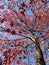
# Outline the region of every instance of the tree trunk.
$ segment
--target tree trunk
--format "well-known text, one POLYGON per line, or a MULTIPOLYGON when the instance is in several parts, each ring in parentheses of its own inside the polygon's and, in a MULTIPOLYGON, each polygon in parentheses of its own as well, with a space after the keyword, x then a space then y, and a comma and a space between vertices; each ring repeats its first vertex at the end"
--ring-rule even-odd
POLYGON ((0 65, 2 65, 2 61, 0 59, 0 65))
POLYGON ((43 54, 39 44, 40 43, 36 41, 36 49, 37 61, 36 60, 37 65, 46 65, 45 61, 44 60, 43 54))

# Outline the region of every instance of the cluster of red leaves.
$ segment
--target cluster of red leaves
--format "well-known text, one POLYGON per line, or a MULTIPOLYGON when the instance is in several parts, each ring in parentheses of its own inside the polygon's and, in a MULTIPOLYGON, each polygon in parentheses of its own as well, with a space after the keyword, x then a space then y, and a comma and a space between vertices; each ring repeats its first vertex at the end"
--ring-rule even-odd
MULTIPOLYGON (((47 27, 49 27, 49 12, 46 11, 49 10, 49 9, 48 5, 46 8, 44 4, 44 2, 45 4, 47 0, 42 0, 42 2, 39 0, 37 0, 35 3, 34 0, 33 1, 31 0, 30 1, 28 4, 28 7, 25 3, 21 3, 21 0, 20 0, 20 4, 22 5, 18 6, 19 7, 19 11, 17 11, 13 8, 16 6, 17 6, 17 2, 13 1, 15 0, 10 0, 12 1, 10 3, 9 1, 8 8, 7 10, 3 10, 4 6, 5 5, 1 5, 0 8, 1 9, 4 11, 1 13, 0 14, 1 18, 0 19, 0 23, 1 27, 3 30, 2 29, 3 33, 3 36, 0 36, 0 40, 1 38, 0 43, 3 45, 0 45, 1 49, 2 48, 0 52, 5 56, 6 60, 5 61, 5 65, 10 65, 11 62, 14 62, 15 58, 16 57, 20 54, 22 53, 19 51, 19 47, 17 49, 17 45, 18 46, 25 47, 30 44, 30 40, 27 39, 28 36, 29 39, 29 32, 27 31, 31 31, 33 34, 34 31, 40 33, 43 31, 45 31, 43 30, 47 27), (26 13, 26 14, 25 16, 25 12, 27 12, 29 8, 29 7, 33 7, 32 14, 33 12, 33 16, 34 20, 33 18, 31 22, 31 16, 30 15, 26 13), (9 37, 11 36, 16 36, 16 38, 14 37, 14 39, 10 40, 9 37), (13 47, 14 46, 10 47, 10 44, 12 43, 12 41, 15 46, 13 47), (19 37, 17 36, 19 36, 23 36, 21 37, 23 38, 19 37), (4 34, 4 33, 6 33, 5 37, 4 34), (26 37, 27 38, 24 38, 22 37, 26 37), (4 42, 4 46, 3 44, 4 42), (9 48, 8 46, 9 44, 9 48)), ((40 39, 42 36, 43 40, 46 36, 47 37, 49 38, 49 30, 46 30, 45 34, 43 34, 42 32, 41 37, 39 36, 40 39)), ((20 65, 24 65, 22 64, 26 65, 25 61, 23 64, 21 61, 20 65)), ((16 61, 19 65, 19 61, 16 60, 16 61)), ((38 41, 37 38, 36 41, 38 41)), ((1 60, 1 56, 0 58, 1 60)), ((36 37, 36 34, 35 35, 36 37)), ((21 57, 20 58, 21 60, 21 57)))

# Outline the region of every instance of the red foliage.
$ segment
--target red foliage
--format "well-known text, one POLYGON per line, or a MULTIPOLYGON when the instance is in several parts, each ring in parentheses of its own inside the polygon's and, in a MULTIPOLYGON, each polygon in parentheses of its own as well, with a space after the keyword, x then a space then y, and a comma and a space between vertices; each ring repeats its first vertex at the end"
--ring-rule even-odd
POLYGON ((45 41, 45 38, 48 38, 49 40, 49 29, 48 31, 49 23, 49 6, 46 7, 45 5, 47 2, 47 0, 41 0, 43 1, 38 0, 36 1, 32 0, 34 1, 30 0, 30 1, 27 6, 25 3, 22 3, 22 0, 20 0, 20 5, 18 5, 18 3, 16 1, 12 0, 9 2, 8 3, 8 9, 7 10, 5 9, 4 11, 4 5, 0 5, 0 9, 3 11, 0 13, 0 28, 3 33, 1 33, 0 38, 1 40, 0 41, 1 45, 0 46, 2 49, 1 50, 3 51, 0 51, 5 57, 6 58, 5 65, 10 65, 10 63, 15 61, 15 59, 16 59, 16 63, 18 63, 18 65, 24 65, 22 64, 26 65, 25 61, 24 64, 20 59, 20 62, 18 62, 18 60, 16 58, 22 53, 24 53, 25 56, 24 57, 25 59, 27 55, 28 57, 26 48, 32 44, 33 43, 31 39, 32 36, 30 35, 31 33, 34 37, 36 42, 38 42, 42 44, 41 41, 41 39, 44 39, 42 41, 45 41), (18 12, 15 7, 16 6, 18 6, 19 10, 18 12), (31 7, 32 8, 31 11, 31 12, 28 13, 28 11, 31 7), (23 49, 20 48, 24 48, 26 50, 24 51, 23 49), (32 12, 32 15, 30 15, 31 13, 32 12), (12 44, 15 46, 10 45, 12 44), (23 50, 24 52, 21 51, 23 50), (37 33, 34 33, 35 32, 37 33))

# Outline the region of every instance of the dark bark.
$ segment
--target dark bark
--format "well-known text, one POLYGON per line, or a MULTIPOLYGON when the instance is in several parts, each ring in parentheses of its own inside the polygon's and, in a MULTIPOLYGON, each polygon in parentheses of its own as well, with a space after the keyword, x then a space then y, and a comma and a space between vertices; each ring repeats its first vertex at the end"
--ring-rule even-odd
POLYGON ((0 65, 2 65, 2 60, 0 60, 0 65))
POLYGON ((37 65, 46 65, 46 62, 45 64, 43 53, 40 47, 39 42, 36 42, 36 48, 37 60, 37 65))

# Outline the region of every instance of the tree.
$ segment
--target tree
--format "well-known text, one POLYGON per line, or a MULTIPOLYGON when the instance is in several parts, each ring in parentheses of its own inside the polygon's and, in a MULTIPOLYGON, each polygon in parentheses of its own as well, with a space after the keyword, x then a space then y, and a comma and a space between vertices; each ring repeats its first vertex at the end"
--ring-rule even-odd
MULTIPOLYGON (((13 63, 15 60, 16 59, 17 61, 17 56, 18 56, 22 53, 24 54, 23 58, 29 58, 28 59, 28 65, 30 65, 29 54, 28 48, 31 44, 31 46, 34 45, 34 46, 30 52, 32 53, 34 50, 34 48, 36 52, 36 56, 34 56, 34 58, 36 61, 36 65, 46 65, 45 58, 44 60, 45 56, 44 58, 45 54, 44 56, 46 49, 47 51, 48 45, 46 45, 46 48, 45 45, 46 44, 48 44, 47 38, 48 40, 49 38, 49 29, 48 31, 49 27, 49 14, 48 16, 49 12, 48 9, 49 11, 49 4, 48 6, 49 2, 49 1, 45 0, 41 0, 37 1, 39 0, 35 1, 29 0, 29 2, 24 0, 25 1, 21 0, 20 1, 10 0, 12 1, 9 0, 8 5, 6 1, 6 3, 7 9, 2 11, 1 15, 2 19, 1 17, 0 20, 1 26, 0 27, 2 32, 5 32, 3 33, 5 34, 1 33, 1 39, 0 37, 1 41, 0 39, 1 45, 2 46, 4 50, 2 50, 3 56, 7 57, 6 58, 6 60, 4 60, 6 65, 10 65, 12 61, 13 63), (41 46, 42 44, 45 48, 41 48, 43 47, 41 46), (5 45, 2 45, 3 42, 5 45), (20 49, 21 46, 21 51, 20 49), (43 50, 45 51, 42 51, 43 50)), ((22 65, 26 65, 26 63, 21 61, 22 58, 20 57, 18 58, 21 60, 14 62, 16 63, 19 65, 21 64, 22 65)))

